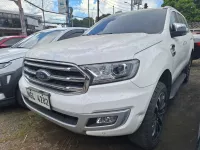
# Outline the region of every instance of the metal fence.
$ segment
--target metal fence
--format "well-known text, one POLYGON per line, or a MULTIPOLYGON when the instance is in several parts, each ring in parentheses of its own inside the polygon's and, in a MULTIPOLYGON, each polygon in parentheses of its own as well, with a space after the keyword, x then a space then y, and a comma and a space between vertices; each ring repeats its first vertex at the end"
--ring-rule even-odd
POLYGON ((190 30, 191 29, 200 29, 200 22, 193 22, 189 23, 190 30))

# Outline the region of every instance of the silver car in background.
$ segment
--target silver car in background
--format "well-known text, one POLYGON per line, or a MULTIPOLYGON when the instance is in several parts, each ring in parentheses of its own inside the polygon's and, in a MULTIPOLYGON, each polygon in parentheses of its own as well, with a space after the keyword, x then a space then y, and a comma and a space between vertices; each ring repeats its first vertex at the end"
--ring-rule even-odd
POLYGON ((88 29, 85 28, 56 28, 52 29, 49 29, 38 32, 31 35, 18 43, 14 45, 10 48, 1 49, 0 54, 0 106, 3 106, 12 104, 16 103, 23 107, 24 106, 25 106, 23 101, 22 100, 20 92, 18 86, 18 82, 21 77, 22 73, 22 65, 24 57, 27 51, 32 48, 38 45, 64 40, 66 39, 75 37, 80 36, 88 29))

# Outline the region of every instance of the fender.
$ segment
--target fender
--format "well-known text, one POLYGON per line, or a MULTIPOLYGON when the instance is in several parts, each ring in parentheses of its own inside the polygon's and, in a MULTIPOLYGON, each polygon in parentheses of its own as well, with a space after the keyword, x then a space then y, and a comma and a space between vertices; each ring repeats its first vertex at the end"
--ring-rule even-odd
POLYGON ((146 87, 157 83, 159 80, 164 71, 168 69, 171 73, 173 62, 173 60, 170 52, 168 49, 164 48, 163 41, 161 46, 161 43, 160 43, 152 47, 151 47, 147 50, 143 51, 139 53, 134 56, 134 59, 139 59, 140 61, 140 66, 137 74, 136 77, 131 80, 131 81, 139 87, 146 87))

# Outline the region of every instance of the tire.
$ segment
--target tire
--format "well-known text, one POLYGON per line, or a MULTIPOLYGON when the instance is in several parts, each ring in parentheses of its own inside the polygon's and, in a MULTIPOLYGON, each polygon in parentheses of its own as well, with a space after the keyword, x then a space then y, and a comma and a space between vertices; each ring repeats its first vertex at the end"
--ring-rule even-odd
POLYGON ((20 92, 19 88, 17 88, 16 95, 16 99, 17 103, 20 107, 27 108, 21 96, 21 92, 20 92))
POLYGON ((135 144, 146 150, 151 150, 156 147, 159 142, 161 133, 162 131, 163 121, 164 115, 166 111, 167 106, 167 102, 169 98, 166 86, 161 82, 159 82, 156 87, 155 91, 154 92, 148 108, 144 119, 139 129, 134 133, 130 135, 129 136, 129 140, 135 144))
POLYGON ((189 82, 190 74, 192 63, 192 58, 190 58, 190 60, 188 64, 184 70, 183 73, 187 74, 186 75, 186 77, 184 81, 185 84, 189 82))

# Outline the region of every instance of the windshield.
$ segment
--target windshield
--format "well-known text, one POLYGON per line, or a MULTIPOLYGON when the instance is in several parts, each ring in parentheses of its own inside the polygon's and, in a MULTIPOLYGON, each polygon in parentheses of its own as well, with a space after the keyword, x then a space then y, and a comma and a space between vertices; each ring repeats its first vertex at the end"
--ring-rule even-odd
POLYGON ((63 30, 55 30, 53 31, 43 31, 35 33, 31 35, 23 40, 12 46, 12 48, 28 48, 28 49, 32 48, 36 45, 41 43, 43 44, 52 42, 57 36, 61 34, 61 32, 65 31, 63 30))
POLYGON ((124 13, 111 16, 104 19, 92 27, 85 35, 91 35, 108 34, 112 34, 131 33, 142 33, 153 34, 160 33, 163 31, 165 22, 166 14, 167 10, 163 9, 156 9, 154 10, 147 10, 137 11, 129 13, 124 13))

